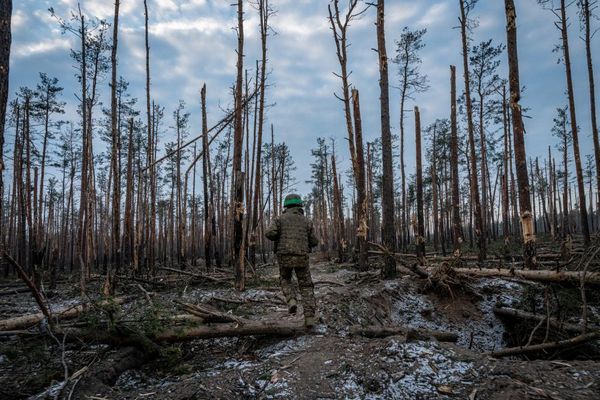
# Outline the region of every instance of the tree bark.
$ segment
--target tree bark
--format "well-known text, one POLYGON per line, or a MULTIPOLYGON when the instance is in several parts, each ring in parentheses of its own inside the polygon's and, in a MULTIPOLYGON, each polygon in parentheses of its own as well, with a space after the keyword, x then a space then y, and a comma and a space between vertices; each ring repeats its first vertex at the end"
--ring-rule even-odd
POLYGON ((463 236, 460 213, 460 202, 459 181, 460 179, 458 165, 458 135, 457 122, 456 99, 456 66, 450 65, 451 79, 451 163, 452 197, 452 217, 453 239, 453 247, 454 257, 461 257, 461 249, 463 240, 463 236))
POLYGON ((245 287, 245 273, 243 241, 243 220, 244 216, 243 203, 243 183, 244 177, 242 171, 243 126, 242 121, 244 107, 242 103, 243 91, 243 57, 244 45, 243 10, 243 0, 238 0, 237 6, 238 22, 237 32, 238 36, 237 61, 237 77, 235 91, 234 143, 234 151, 232 167, 233 171, 233 235, 233 260, 236 284, 237 291, 243 291, 245 287))
POLYGON ((120 0, 115 0, 113 31, 113 38, 111 58, 112 71, 111 82, 111 137, 112 141, 111 145, 111 161, 113 185, 112 212, 112 253, 111 258, 113 263, 115 263, 117 274, 120 268, 120 189, 121 181, 120 177, 119 158, 120 151, 119 140, 119 130, 117 124, 117 96, 116 92, 117 80, 117 57, 119 12, 120 0))
MULTIPOLYGON (((384 0, 377 0, 377 48, 379 59, 379 72, 381 129, 383 174, 382 179, 382 238, 383 244, 389 252, 394 252, 396 248, 396 242, 394 208, 393 168, 389 106, 388 60, 386 50, 384 20, 384 0)), ((396 275, 396 269, 395 260, 392 255, 387 255, 384 261, 384 265, 382 271, 382 276, 386 279, 393 279, 396 275)))
POLYGON ((352 94, 353 106, 356 153, 356 172, 357 204, 357 222, 358 226, 356 232, 358 256, 358 268, 363 270, 367 268, 368 264, 368 246, 367 242, 369 231, 369 227, 367 214, 368 202, 366 191, 365 166, 362 127, 362 122, 360 108, 360 101, 358 89, 353 89, 352 94))
POLYGON ((590 235, 588 222, 582 166, 580 155, 578 132, 572 76, 568 36, 568 31, 565 0, 561 0, 560 5, 560 12, 561 16, 560 21, 561 27, 562 47, 564 58, 565 69, 567 84, 567 91, 569 102, 570 121, 572 138, 572 142, 577 179, 578 194, 579 200, 579 208, 581 228, 585 246, 590 245, 590 235))
POLYGON ((6 117, 6 112, 8 103, 10 55, 12 37, 11 32, 12 0, 1 0, 0 3, 0 231, 4 232, 0 236, 0 249, 5 245, 5 232, 8 230, 3 226, 4 216, 4 211, 3 207, 4 201, 4 183, 3 176, 5 168, 3 155, 4 153, 4 137, 6 117))
POLYGON ((473 122, 468 59, 467 14, 464 0, 460 0, 460 7, 461 15, 460 19, 463 57, 463 68, 465 88, 469 151, 470 155, 471 183, 471 200, 473 204, 473 212, 475 220, 475 232, 476 240, 479 251, 479 256, 480 262, 486 259, 486 242, 485 233, 483 225, 482 210, 479 194, 479 183, 477 169, 477 161, 475 148, 474 129, 473 122))
POLYGON ((519 192, 519 202, 524 245, 523 253, 524 251, 525 268, 529 269, 535 266, 536 262, 535 253, 535 237, 531 212, 531 200, 527 169, 527 162, 524 138, 524 130, 522 118, 522 111, 519 103, 521 86, 520 88, 518 57, 517 38, 516 12, 513 0, 505 0, 506 25, 507 37, 507 48, 509 72, 510 106, 512 113, 512 120, 514 143, 515 161, 517 173, 517 180, 519 192))
POLYGON ((415 133, 416 155, 416 189, 417 211, 417 221, 416 244, 416 248, 417 256, 421 264, 424 265, 425 251, 424 213, 423 206, 423 181, 421 147, 421 132, 419 108, 415 106, 414 108, 415 122, 415 133))
MULTIPOLYGON (((594 145, 595 164, 596 170, 596 183, 597 195, 596 200, 597 204, 596 211, 600 210, 600 143, 598 131, 596 108, 594 74, 591 47, 591 41, 592 37, 590 23, 591 13, 589 0, 583 0, 583 13, 585 37, 586 57, 588 75, 590 106, 590 114, 591 118, 592 134, 594 145)), ((593 197, 593 193, 591 191, 589 196, 593 197)))

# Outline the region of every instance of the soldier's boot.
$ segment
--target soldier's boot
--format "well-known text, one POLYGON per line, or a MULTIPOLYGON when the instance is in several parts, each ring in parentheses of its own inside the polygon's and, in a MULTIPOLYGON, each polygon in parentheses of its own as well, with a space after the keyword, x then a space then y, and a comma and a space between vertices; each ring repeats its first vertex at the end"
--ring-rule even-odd
POLYGON ((295 269, 300 291, 302 298, 303 309, 305 321, 305 327, 310 328, 317 324, 317 318, 315 317, 316 307, 316 303, 314 295, 314 285, 312 281, 311 275, 308 267, 304 267, 295 269))
POLYGON ((280 272, 280 285, 287 304, 289 313, 294 315, 297 311, 297 304, 295 290, 292 280, 293 268, 288 268, 280 266, 279 270, 280 272))

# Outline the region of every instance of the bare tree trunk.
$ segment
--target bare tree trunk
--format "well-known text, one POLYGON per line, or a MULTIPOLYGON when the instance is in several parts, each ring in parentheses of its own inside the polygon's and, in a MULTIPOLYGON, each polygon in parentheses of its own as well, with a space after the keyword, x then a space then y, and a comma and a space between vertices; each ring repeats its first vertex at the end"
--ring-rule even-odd
POLYGON ((334 205, 333 207, 334 211, 332 216, 335 229, 337 231, 336 244, 338 255, 338 259, 340 263, 345 261, 344 219, 342 205, 342 198, 338 179, 336 162, 335 153, 332 153, 331 158, 333 182, 333 201, 334 205))
POLYGON ((579 199, 579 206, 581 229, 584 239, 585 246, 590 245, 590 235, 588 222, 582 166, 580 156, 578 129, 576 118, 575 104, 571 68, 569 45, 568 36, 568 31, 565 0, 561 0, 560 11, 561 16, 560 21, 561 25, 562 47, 564 56, 564 60, 567 84, 567 91, 569 102, 570 119, 573 151, 577 178, 577 183, 579 199))
POLYGON ((415 132, 416 154, 416 189, 417 211, 417 221, 416 244, 416 248, 417 256, 423 266, 424 265, 425 251, 424 215, 423 214, 423 182, 421 148, 421 133, 419 108, 415 106, 414 110, 415 120, 415 132))
MULTIPOLYGON (((382 234, 383 244, 389 252, 393 253, 396 248, 396 244, 394 210, 394 201, 392 157, 391 132, 390 126, 389 103, 388 62, 385 40, 384 14, 384 0, 377 0, 377 48, 379 59, 379 70, 381 128, 383 173, 382 182, 382 234)), ((393 279, 396 275, 396 264, 393 256, 389 255, 385 257, 382 274, 385 279, 393 279)))
POLYGON ((511 238, 509 226, 509 202, 508 179, 508 173, 510 158, 509 160, 508 120, 506 102, 506 88, 504 85, 502 95, 503 128, 504 149, 503 164, 502 191, 502 214, 503 226, 504 248, 505 254, 508 254, 509 250, 508 248, 510 243, 511 238))
POLYGON ((353 89, 352 93, 354 120, 354 124, 356 152, 356 172, 357 204, 357 222, 358 226, 356 234, 357 241, 358 261, 358 269, 366 269, 368 265, 368 248, 367 243, 369 231, 368 216, 367 218, 368 198, 366 192, 364 152, 362 130, 362 122, 360 110, 360 100, 358 90, 353 89))
POLYGON ((482 216, 482 211, 479 194, 479 183, 477 169, 477 162, 475 146, 473 120, 468 61, 467 15, 464 0, 460 0, 461 18, 460 16, 463 57, 463 66, 465 86, 466 105, 468 132, 468 136, 471 170, 471 196, 473 204, 473 212, 475 220, 475 231, 476 239, 479 251, 479 261, 485 260, 486 256, 486 240, 482 216))
POLYGON ((233 228, 234 232, 233 251, 234 251, 233 258, 236 287, 237 291, 243 291, 245 287, 245 273, 243 241, 243 219, 244 215, 243 204, 243 187, 244 175, 241 169, 243 141, 243 126, 242 122, 243 110, 242 98, 243 94, 243 58, 244 42, 243 19, 243 0, 238 0, 237 8, 238 18, 237 80, 235 90, 235 102, 234 151, 232 168, 233 170, 233 186, 234 190, 233 197, 233 228))
POLYGON ((150 186, 150 202, 148 220, 148 236, 147 241, 148 269, 153 275, 156 271, 155 266, 155 257, 156 215, 156 169, 154 161, 156 151, 154 147, 156 142, 153 134, 154 130, 152 122, 150 82, 150 57, 149 34, 149 18, 147 0, 144 0, 145 33, 146 89, 146 104, 147 120, 148 142, 148 158, 147 162, 150 167, 148 172, 149 176, 148 183, 150 186))
POLYGON ((456 100, 456 66, 450 65, 451 77, 451 163, 452 195, 452 205, 453 249, 455 257, 460 257, 461 253, 461 248, 463 240, 463 235, 461 223, 460 210, 459 174, 458 165, 458 140, 457 123, 456 100))
POLYGON ((112 213, 112 253, 111 258, 113 263, 115 263, 117 274, 121 266, 120 253, 120 186, 121 182, 120 177, 119 154, 120 154, 119 131, 117 124, 117 96, 116 92, 117 80, 117 57, 119 12, 120 0, 115 0, 113 31, 113 38, 111 58, 112 69, 111 84, 111 135, 112 141, 111 154, 112 180, 113 186, 112 213))
POLYGON ((531 209, 531 201, 527 170, 527 164, 524 139, 524 129, 522 120, 521 107, 519 103, 521 86, 520 87, 518 58, 516 12, 513 0, 505 0, 505 4, 507 39, 507 48, 509 72, 510 105, 512 112, 512 120, 514 140, 515 161, 517 173, 517 181, 519 189, 519 202, 524 244, 524 254, 525 268, 530 269, 536 265, 536 254, 535 239, 531 209))
POLYGON ((432 144, 431 165, 432 208, 433 218, 433 240, 434 250, 437 252, 439 248, 440 240, 440 235, 443 235, 443 230, 437 228, 440 228, 440 219, 438 207, 438 197, 442 197, 438 193, 437 158, 437 148, 436 144, 437 136, 437 123, 434 123, 433 130, 432 144))
POLYGON ((266 79, 267 49, 268 22, 269 12, 269 0, 259 0, 259 10, 261 37, 261 52, 260 85, 259 83, 260 96, 258 110, 258 124, 256 140, 256 157, 255 162, 254 185, 252 216, 252 227, 250 245, 250 261, 252 265, 256 265, 256 251, 257 231, 258 225, 261 194, 261 185, 262 181, 261 177, 262 157, 262 142, 264 123, 265 93, 266 79))
MULTIPOLYGON (((11 32, 12 0, 1 0, 0 3, 0 231, 6 232, 7 230, 3 223, 4 219, 4 183, 3 176, 5 168, 3 156, 4 152, 4 137, 6 117, 6 112, 8 103, 9 85, 9 67, 11 43, 12 39, 11 32)), ((5 235, 3 232, 0 236, 0 250, 5 246, 5 235)))
MULTIPOLYGON (((586 57, 588 73, 590 104, 590 109, 592 132, 594 147, 596 174, 596 183, 597 195, 596 199, 597 205, 596 210, 600 212, 600 144, 598 130, 596 108, 595 90, 594 75, 591 48, 591 41, 592 37, 590 25, 590 16, 591 18, 590 4, 589 0, 583 0, 583 9, 585 37, 586 57)), ((593 192, 590 190, 590 197, 593 197, 593 192)))

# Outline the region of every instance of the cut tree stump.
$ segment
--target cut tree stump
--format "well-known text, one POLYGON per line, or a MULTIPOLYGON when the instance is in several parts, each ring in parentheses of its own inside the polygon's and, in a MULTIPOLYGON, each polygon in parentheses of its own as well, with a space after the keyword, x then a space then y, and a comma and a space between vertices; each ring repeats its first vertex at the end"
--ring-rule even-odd
MULTIPOLYGON (((470 276, 481 277, 519 278, 521 279, 542 282, 567 282, 580 285, 582 272, 578 271, 560 271, 558 272, 550 270, 523 270, 505 269, 485 268, 481 269, 475 268, 454 268, 457 273, 470 276)), ((600 272, 587 272, 585 275, 585 282, 589 284, 600 285, 600 272)), ((427 267, 426 270, 433 273, 434 267, 427 267)))
MULTIPOLYGON (((105 300, 95 304, 91 303, 81 304, 52 312, 52 318, 60 320, 63 319, 73 318, 91 309, 95 306, 101 307, 111 304, 122 304, 126 301, 125 297, 109 300, 105 300)), ((25 329, 32 327, 44 319, 45 315, 41 313, 29 314, 2 320, 0 320, 0 331, 9 331, 25 329)))
POLYGON ((369 326, 352 326, 350 330, 352 334, 359 335, 371 338, 380 338, 397 335, 403 335, 407 336, 407 339, 426 340, 433 338, 442 342, 456 342, 458 339, 458 335, 450 332, 430 330, 418 328, 399 326, 382 326, 373 325, 369 326))

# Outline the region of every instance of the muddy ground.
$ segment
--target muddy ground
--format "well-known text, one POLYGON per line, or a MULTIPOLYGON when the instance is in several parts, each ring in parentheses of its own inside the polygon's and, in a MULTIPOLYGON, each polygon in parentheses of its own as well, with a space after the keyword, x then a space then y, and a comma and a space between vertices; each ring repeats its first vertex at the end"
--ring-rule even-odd
MULTIPOLYGON (((62 352, 61 335, 55 339, 38 333, 43 326, 31 327, 30 334, 0 336, 0 399, 36 398, 87 399, 341 399, 596 399, 600 398, 600 359, 593 345, 565 353, 545 354, 538 360, 519 358, 495 360, 484 353, 515 344, 516 337, 528 337, 530 329, 496 317, 491 309, 497 305, 521 307, 540 300, 531 294, 544 292, 544 286, 535 283, 490 279, 471 280, 467 293, 455 293, 454 298, 424 290, 424 283, 409 273, 391 281, 381 281, 376 273, 359 273, 352 266, 313 261, 312 271, 321 322, 312 333, 291 337, 255 337, 196 340, 164 346, 156 358, 134 348, 119 348, 67 338, 62 352), (402 336, 374 339, 351 335, 349 327, 353 325, 388 325, 392 324, 447 331, 460 335, 457 344, 415 340, 402 336), (69 378, 65 386, 65 363, 69 378)), ((196 303, 208 303, 233 314, 251 319, 301 320, 288 315, 278 288, 276 267, 269 265, 260 268, 242 294, 225 285, 187 285, 183 283, 168 288, 135 283, 122 284, 121 291, 134 297, 123 309, 117 318, 134 326, 161 324, 170 315, 179 313, 174 300, 196 303), (152 307, 138 284, 151 293, 152 307)), ((0 318, 38 311, 29 292, 0 297, 0 318)), ((64 282, 50 299, 54 310, 79 301, 76 286, 64 282)), ((106 327, 102 311, 64 324, 106 327)), ((598 322, 597 308, 591 307, 591 320, 598 322)))

